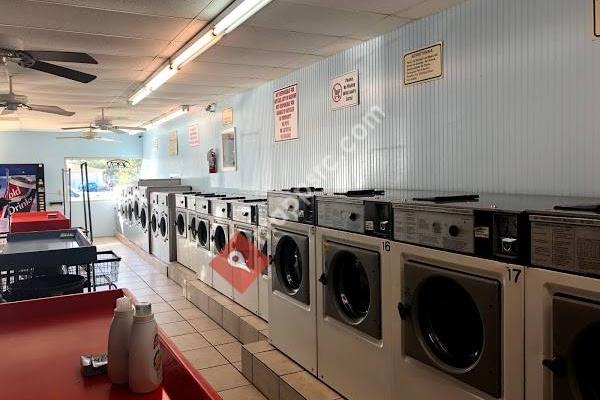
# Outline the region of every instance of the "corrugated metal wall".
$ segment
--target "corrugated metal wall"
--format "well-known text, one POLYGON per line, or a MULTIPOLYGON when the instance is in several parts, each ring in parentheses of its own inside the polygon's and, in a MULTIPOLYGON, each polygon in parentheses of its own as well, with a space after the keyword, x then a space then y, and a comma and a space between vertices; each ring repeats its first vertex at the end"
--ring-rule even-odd
POLYGON ((600 89, 600 43, 593 41, 592 0, 473 0, 415 23, 219 104, 219 110, 232 104, 238 135, 238 172, 208 176, 205 155, 209 147, 218 147, 221 114, 197 113, 166 126, 146 137, 144 148, 146 175, 177 175, 198 186, 228 187, 261 190, 307 184, 331 188, 370 187, 431 189, 578 195, 600 195, 600 180, 595 176, 600 169, 600 110, 598 104, 600 89), (445 77, 434 82, 408 87, 401 85, 403 52, 443 40, 445 77), (273 143, 272 90, 298 82, 299 102, 299 141, 273 143), (361 105, 332 112, 328 104, 330 79, 353 69, 359 69, 361 105), (200 147, 188 148, 185 136, 188 124, 200 122, 203 142, 200 147), (166 156, 166 131, 178 129, 180 136, 180 156, 166 156), (382 118, 366 118, 376 106, 386 115, 382 118), (155 153, 151 145, 153 134, 161 139, 161 148, 155 153), (367 133, 364 139, 351 139, 361 133, 367 133))

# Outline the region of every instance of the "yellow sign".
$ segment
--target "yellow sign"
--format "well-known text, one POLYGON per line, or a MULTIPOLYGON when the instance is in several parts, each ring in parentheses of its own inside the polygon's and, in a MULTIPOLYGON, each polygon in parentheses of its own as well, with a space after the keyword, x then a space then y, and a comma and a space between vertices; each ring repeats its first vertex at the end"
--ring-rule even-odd
POLYGON ((404 54, 404 85, 410 85, 437 79, 443 77, 443 44, 440 42, 427 47, 409 52, 404 54))
POLYGON ((600 0, 594 0, 594 36, 599 37, 600 37, 600 0))
POLYGON ((224 109, 222 113, 222 120, 224 125, 232 125, 233 123, 233 108, 231 107, 224 109))

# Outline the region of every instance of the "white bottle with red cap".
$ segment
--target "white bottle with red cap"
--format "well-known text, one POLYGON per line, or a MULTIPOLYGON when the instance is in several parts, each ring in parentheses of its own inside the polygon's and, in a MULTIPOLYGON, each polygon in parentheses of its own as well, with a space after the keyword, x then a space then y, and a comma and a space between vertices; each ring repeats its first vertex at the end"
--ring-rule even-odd
POLYGON ((140 303, 135 305, 135 313, 133 319, 129 344, 129 358, 128 362, 129 372, 129 388, 135 393, 147 393, 153 391, 159 387, 162 382, 162 367, 161 350, 157 326, 150 303, 140 303))
POLYGON ((131 301, 128 297, 121 297, 116 300, 116 306, 113 319, 110 327, 108 345, 108 376, 112 383, 117 384, 128 384, 128 374, 129 342, 134 312, 131 301))

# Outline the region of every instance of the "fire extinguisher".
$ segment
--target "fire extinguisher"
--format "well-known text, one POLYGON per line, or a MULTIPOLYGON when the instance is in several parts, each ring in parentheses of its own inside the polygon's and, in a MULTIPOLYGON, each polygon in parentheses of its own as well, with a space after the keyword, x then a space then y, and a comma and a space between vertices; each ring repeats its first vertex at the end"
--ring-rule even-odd
POLYGON ((207 158, 209 170, 209 173, 216 173, 217 171, 217 165, 216 152, 214 148, 212 148, 208 151, 207 156, 207 158))

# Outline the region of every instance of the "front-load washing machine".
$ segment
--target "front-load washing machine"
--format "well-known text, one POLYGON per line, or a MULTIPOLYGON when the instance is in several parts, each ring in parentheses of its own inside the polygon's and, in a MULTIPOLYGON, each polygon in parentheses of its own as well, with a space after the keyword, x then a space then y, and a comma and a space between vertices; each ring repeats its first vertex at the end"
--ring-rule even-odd
POLYGON ((316 196, 317 218, 316 239, 316 275, 318 279, 316 295, 317 315, 318 377, 348 399, 392 399, 392 321, 394 315, 384 311, 384 304, 391 304, 392 297, 390 253, 387 249, 390 242, 384 237, 389 234, 390 220, 390 203, 378 198, 379 191, 372 191, 372 196, 364 197, 368 191, 360 191, 360 198, 351 192, 341 195, 316 196))
POLYGON ((140 191, 138 187, 134 187, 132 194, 132 211, 133 215, 132 222, 130 228, 130 233, 129 240, 139 247, 145 235, 141 226, 140 219, 140 203, 141 205, 140 191))
POLYGON ((190 268, 189 239, 188 241, 189 231, 188 227, 189 223, 187 205, 187 197, 186 193, 179 193, 175 195, 175 228, 177 261, 181 264, 189 268, 190 268))
POLYGON ((269 305, 269 313, 270 339, 272 344, 312 374, 317 375, 317 321, 316 314, 315 225, 315 195, 323 190, 312 188, 294 188, 287 190, 267 193, 269 219, 271 226, 272 272, 272 288, 269 305))
POLYGON ((149 222, 150 224, 149 215, 149 205, 146 191, 144 187, 139 187, 137 191, 137 196, 134 196, 134 204, 133 208, 134 216, 137 215, 134 227, 135 227, 135 233, 132 242, 143 250, 149 253, 149 222))
MULTIPOLYGON (((583 400, 600 398, 600 386, 598 360, 600 352, 600 216, 596 212, 553 210, 549 212, 531 212, 531 266, 525 272, 526 294, 525 322, 526 342, 526 400, 583 400)), ((560 200, 556 205, 590 204, 588 210, 597 209, 600 200, 596 199, 591 202, 580 200, 560 200)))
POLYGON ((211 265, 212 255, 211 236, 212 222, 214 218, 211 214, 211 201, 215 198, 226 197, 226 195, 210 193, 196 197, 197 229, 198 260, 199 270, 196 272, 199 280, 212 287, 213 285, 213 269, 211 265))
POLYGON ((230 250, 231 213, 231 202, 244 198, 240 196, 229 196, 227 197, 217 197, 211 199, 211 215, 214 217, 211 225, 211 245, 212 259, 210 263, 213 270, 213 288, 229 298, 233 300, 233 267, 229 261, 230 250))
MULTIPOLYGON (((393 240, 412 243, 392 243, 392 300, 386 311, 395 317, 393 321, 394 386, 394 398, 400 399, 407 398, 427 400, 507 399, 522 400, 524 393, 523 367, 524 347, 524 281, 523 266, 473 256, 476 251, 476 235, 485 240, 501 241, 506 236, 494 235, 477 224, 473 204, 459 207, 455 204, 415 205, 405 201, 393 205, 393 240)), ((485 203, 475 202, 475 207, 481 207, 478 213, 502 213, 502 208, 490 208, 487 212, 485 203)), ((523 213, 507 210, 505 217, 512 221, 523 213)), ((524 242, 522 237, 514 237, 513 245, 524 242)), ((503 235, 517 234, 516 226, 514 231, 503 231, 503 235)), ((496 215, 488 215, 487 221, 492 221, 496 215)), ((510 250, 506 255, 518 259, 510 250)))
POLYGON ((120 234, 124 234, 124 226, 126 218, 126 189, 119 190, 119 196, 116 203, 115 214, 115 229, 116 233, 120 234))
POLYGON ((124 203, 125 214, 125 218, 123 226, 123 235, 129 240, 131 240, 134 233, 134 224, 135 224, 133 195, 134 187, 132 186, 127 186, 125 192, 126 190, 126 195, 124 203))
POLYGON ((272 278, 271 267, 272 254, 271 247, 271 231, 268 216, 268 207, 266 203, 262 203, 258 205, 258 214, 257 245, 260 256, 268 261, 267 267, 262 269, 258 283, 259 287, 259 293, 258 315, 266 321, 269 321, 269 300, 272 288, 271 285, 271 276, 272 278))
POLYGON ((188 231, 187 239, 188 267, 196 273, 198 273, 200 269, 200 252, 198 230, 199 226, 198 217, 196 210, 196 203, 197 201, 203 193, 199 192, 186 192, 187 227, 188 231))
MULTIPOLYGON (((160 260, 167 263, 177 260, 176 231, 175 216, 176 218, 175 207, 175 197, 176 193, 181 193, 181 191, 175 192, 157 192, 153 193, 153 207, 156 203, 156 210, 158 214, 158 221, 157 228, 159 234, 158 237, 153 237, 151 249, 153 254, 160 260)), ((185 191, 191 190, 186 187, 185 191)))
POLYGON ((245 198, 231 203, 231 215, 233 221, 230 225, 230 255, 233 277, 233 300, 254 314, 259 315, 259 284, 262 272, 268 265, 268 260, 258 252, 258 206, 266 203, 266 198, 245 198))

